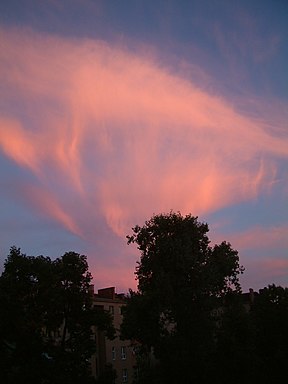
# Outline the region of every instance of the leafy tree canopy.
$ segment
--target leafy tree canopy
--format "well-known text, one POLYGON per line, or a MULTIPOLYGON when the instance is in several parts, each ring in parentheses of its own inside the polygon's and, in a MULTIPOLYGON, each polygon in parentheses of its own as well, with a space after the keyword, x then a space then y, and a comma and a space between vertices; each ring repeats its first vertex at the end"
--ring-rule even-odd
POLYGON ((92 326, 97 326, 112 338, 114 333, 111 316, 107 313, 98 311, 92 307, 92 299, 89 289, 92 277, 89 271, 86 256, 73 252, 67 252, 61 257, 53 261, 49 257, 39 256, 27 256, 21 252, 20 248, 12 247, 5 263, 3 272, 0 278, 0 303, 1 307, 0 328, 0 351, 1 369, 0 376, 7 384, 22 381, 33 383, 86 383, 90 382, 89 359, 94 351, 94 344, 92 338, 92 326))
POLYGON ((260 290, 259 294, 255 296, 255 300, 251 310, 251 320, 255 329, 255 338, 254 342, 255 348, 255 353, 259 362, 259 376, 262 383, 281 382, 286 382, 288 371, 287 361, 288 357, 288 330, 287 326, 288 322, 288 289, 273 284, 260 290))
POLYGON ((230 244, 224 241, 219 245, 210 246, 210 241, 207 234, 209 230, 207 224, 199 222, 197 217, 189 215, 183 216, 179 213, 170 212, 169 214, 154 215, 150 220, 145 222, 143 227, 137 226, 133 228, 133 235, 127 236, 129 244, 136 243, 141 254, 139 263, 136 269, 136 276, 138 280, 138 291, 143 294, 153 294, 157 300, 165 305, 168 304, 179 303, 179 299, 187 297, 194 301, 203 296, 211 296, 220 297, 234 290, 240 293, 239 274, 243 273, 243 268, 239 264, 238 252, 232 249, 230 244))
POLYGON ((182 377, 182 383, 196 379, 206 380, 205 375, 207 371, 207 360, 215 351, 215 332, 216 322, 210 313, 228 293, 241 293, 241 288, 238 276, 244 271, 239 262, 238 252, 227 242, 211 246, 208 234, 208 224, 199 222, 197 217, 190 215, 183 216, 179 213, 171 213, 155 215, 142 226, 135 226, 131 235, 127 236, 128 244, 135 243, 140 251, 140 260, 137 265, 135 274, 138 281, 138 291, 130 293, 122 327, 123 336, 127 338, 134 338, 149 349, 153 347, 154 353, 161 363, 166 382, 176 382, 180 370, 182 377), (176 354, 171 355, 170 350, 177 350, 176 354))

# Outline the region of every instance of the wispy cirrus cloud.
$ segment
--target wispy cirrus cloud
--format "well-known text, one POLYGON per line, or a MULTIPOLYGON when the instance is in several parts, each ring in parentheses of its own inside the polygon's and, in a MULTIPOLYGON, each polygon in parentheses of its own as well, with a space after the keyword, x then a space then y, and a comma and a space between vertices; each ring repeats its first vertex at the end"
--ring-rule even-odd
MULTIPOLYGON (((228 239, 234 249, 238 249, 241 263, 245 268, 245 272, 241 279, 245 291, 251 286, 255 289, 259 289, 266 285, 276 283, 276 284, 287 285, 288 261, 288 227, 285 223, 281 225, 265 226, 252 226, 244 231, 239 230, 229 234, 228 239)), ((214 242, 220 242, 223 238, 223 234, 218 233, 213 239, 214 242)), ((226 221, 225 226, 229 225, 226 221)))
POLYGON ((247 267, 244 274, 241 278, 242 282, 242 286, 245 287, 245 290, 252 286, 256 291, 266 286, 273 284, 287 286, 288 261, 284 254, 283 258, 276 258, 272 256, 270 257, 266 257, 257 260, 253 260, 253 258, 245 257, 246 265, 247 267))
POLYGON ((96 239, 85 230, 94 220, 95 215, 102 216, 115 235, 123 237, 136 221, 150 216, 153 212, 166 211, 171 209, 198 214, 210 212, 233 203, 248 200, 273 187, 280 164, 288 159, 288 138, 284 135, 280 139, 265 121, 240 113, 232 101, 216 94, 211 95, 190 80, 168 70, 154 57, 133 53, 102 41, 82 39, 72 39, 43 35, 36 36, 33 31, 1 29, 0 80, 6 91, 0 95, 0 146, 4 154, 21 167, 26 167, 39 178, 39 189, 26 196, 36 208, 53 217, 70 231, 82 235, 92 242, 96 239), (82 223, 81 231, 76 223, 82 223))
POLYGON ((231 236, 231 240, 236 247, 243 249, 260 248, 271 249, 277 247, 288 249, 288 225, 279 225, 277 226, 269 227, 265 227, 256 226, 258 227, 253 227, 243 232, 239 232, 231 236))
POLYGON ((287 141, 270 135, 259 122, 239 114, 230 103, 216 96, 211 96, 184 79, 175 76, 153 62, 100 42, 87 40, 71 41, 54 37, 36 37, 31 33, 23 34, 1 31, 5 38, 6 49, 2 50, 1 81, 6 83, 11 102, 16 101, 22 104, 22 115, 17 110, 12 112, 13 122, 1 119, 1 146, 5 153, 20 165, 39 173, 45 182, 57 182, 61 195, 61 180, 70 181, 79 197, 89 191, 88 183, 96 194, 108 221, 115 231, 119 232, 117 221, 130 216, 137 206, 142 215, 148 208, 158 209, 176 208, 203 212, 253 196, 263 187, 267 187, 277 172, 277 160, 288 156, 287 141))

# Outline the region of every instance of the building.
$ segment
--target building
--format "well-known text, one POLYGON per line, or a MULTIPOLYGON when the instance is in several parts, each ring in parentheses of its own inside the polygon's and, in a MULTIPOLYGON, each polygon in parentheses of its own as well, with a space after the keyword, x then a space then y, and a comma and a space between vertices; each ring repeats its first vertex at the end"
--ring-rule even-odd
POLYGON ((110 366, 116 371, 116 375, 115 384, 120 384, 124 383, 131 384, 135 376, 136 358, 131 341, 125 340, 121 340, 120 335, 120 326, 123 318, 122 311, 125 304, 125 299, 124 294, 117 294, 114 287, 99 289, 97 294, 94 293, 94 286, 93 288, 93 305, 105 311, 109 311, 113 317, 113 323, 116 330, 116 337, 114 340, 110 340, 105 337, 104 333, 94 328, 94 334, 96 345, 96 352, 92 357, 91 365, 92 371, 92 375, 97 378, 110 366))
MULTIPOLYGON (((123 308, 126 304, 124 294, 117 294, 114 287, 99 289, 98 293, 94 293, 94 287, 91 285, 91 294, 93 294, 93 305, 98 308, 105 311, 110 312, 113 317, 113 324, 116 330, 116 337, 113 341, 105 337, 104 333, 95 327, 93 331, 96 345, 96 352, 91 359, 91 364, 92 374, 97 380, 103 373, 107 371, 107 367, 112 368, 116 373, 115 384, 132 384, 137 372, 135 348, 130 340, 122 340, 120 337, 120 328, 123 317, 123 308)), ((243 305, 247 312, 253 303, 256 293, 251 288, 248 293, 242 294, 243 305)), ((211 312, 219 327, 226 306, 221 306, 211 312)), ((150 364, 157 364, 152 351, 149 357, 150 364)))

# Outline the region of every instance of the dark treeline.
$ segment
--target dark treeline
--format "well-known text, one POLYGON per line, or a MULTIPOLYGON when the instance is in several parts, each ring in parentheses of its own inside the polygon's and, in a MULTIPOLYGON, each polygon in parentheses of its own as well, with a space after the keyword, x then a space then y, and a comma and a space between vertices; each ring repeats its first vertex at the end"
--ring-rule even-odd
MULTIPOLYGON (((242 294, 239 277, 245 270, 239 263, 238 252, 225 242, 211 246, 208 236, 208 224, 199 222, 197 217, 172 212, 154 216, 141 227, 136 225, 127 243, 135 243, 141 253, 135 272, 138 283, 137 291, 129 290, 121 330, 122 338, 131 339, 137 346, 137 376, 134 383, 145 384, 235 383, 239 384, 251 382, 257 383, 286 382, 288 371, 288 289, 271 285, 255 293, 242 294)), ((92 277, 89 271, 86 257, 72 251, 53 261, 45 256, 26 256, 17 247, 12 247, 4 265, 4 271, 0 278, 0 381, 4 383, 82 384, 95 382, 91 376, 89 361, 95 347, 92 336, 92 325, 104 331, 108 338, 113 338, 115 332, 110 314, 93 308, 89 287, 92 277)), ((100 382, 113 384, 113 375, 108 375, 100 382)))
POLYGON ((92 326, 95 325, 104 331, 108 337, 114 337, 114 330, 111 317, 108 313, 96 310, 92 305, 92 299, 89 289, 92 277, 89 271, 86 256, 73 252, 67 252, 61 257, 53 261, 48 257, 40 256, 34 257, 24 255, 17 247, 12 247, 9 255, 4 265, 4 271, 0 278, 0 381, 7 384, 26 383, 84 384, 93 382, 90 372, 89 359, 93 352, 95 347, 92 336, 92 326))
POLYGON ((249 296, 242 294, 239 279, 244 269, 239 263, 238 253, 225 241, 218 245, 210 246, 207 224, 199 222, 197 217, 172 213, 154 216, 141 227, 137 226, 133 229, 133 234, 127 237, 129 243, 136 243, 141 255, 136 271, 138 290, 129 294, 122 329, 123 337, 137 340, 140 344, 138 357, 139 371, 138 383, 169 383, 174 384, 207 383, 283 383, 287 381, 288 371, 288 289, 272 285, 249 296))

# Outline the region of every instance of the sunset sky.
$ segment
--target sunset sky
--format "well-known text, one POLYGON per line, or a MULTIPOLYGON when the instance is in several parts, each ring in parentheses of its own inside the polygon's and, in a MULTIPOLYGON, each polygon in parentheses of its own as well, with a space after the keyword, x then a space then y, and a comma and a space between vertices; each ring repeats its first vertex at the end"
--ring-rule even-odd
POLYGON ((227 240, 239 253, 241 263, 246 269, 241 279, 244 292, 251 287, 257 290, 272 283, 288 287, 288 0, 281 0, 1 0, 0 8, 0 271, 11 246, 15 245, 28 255, 47 255, 56 258, 71 250, 87 255, 96 288, 114 285, 119 293, 136 287, 134 272, 139 253, 135 247, 126 245, 126 236, 136 224, 141 225, 154 214, 179 211, 184 215, 190 213, 209 224, 211 244, 227 240))

